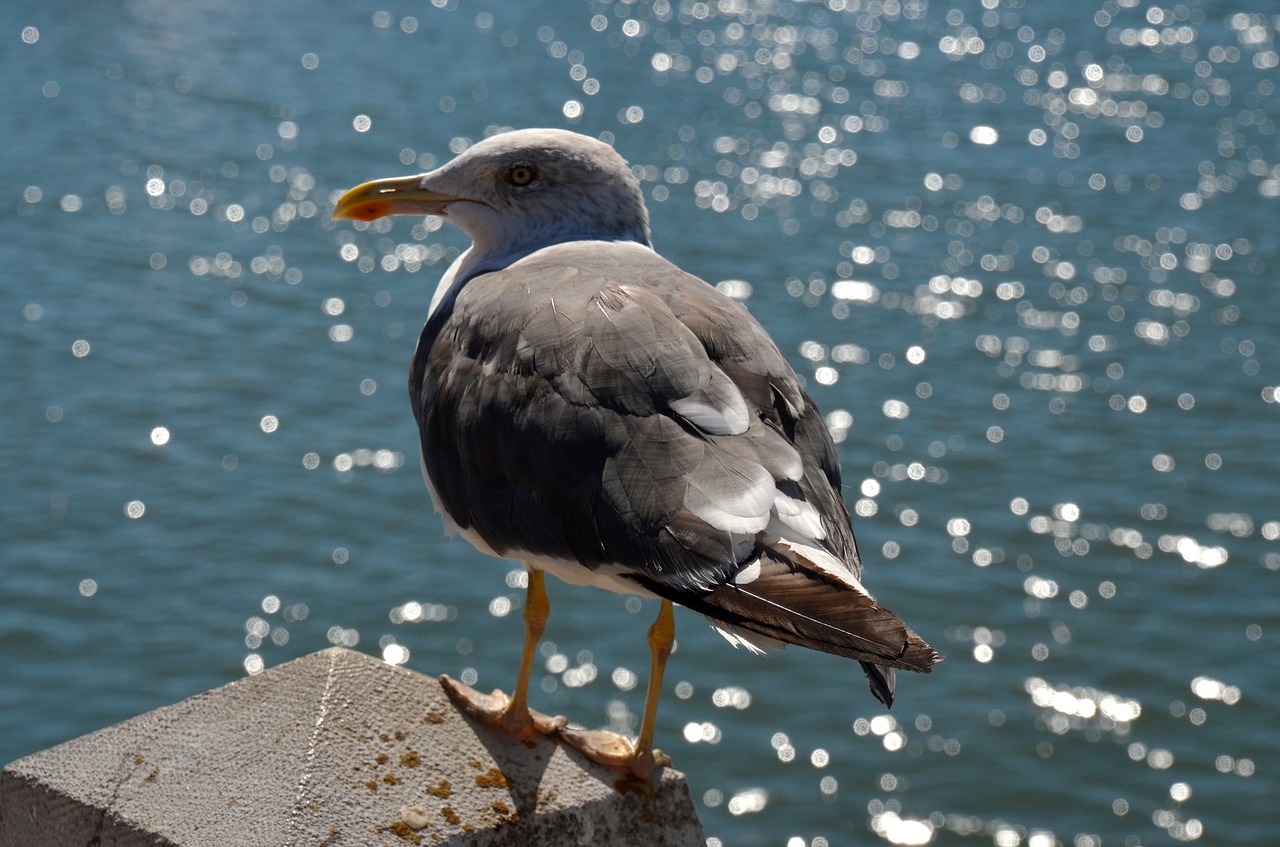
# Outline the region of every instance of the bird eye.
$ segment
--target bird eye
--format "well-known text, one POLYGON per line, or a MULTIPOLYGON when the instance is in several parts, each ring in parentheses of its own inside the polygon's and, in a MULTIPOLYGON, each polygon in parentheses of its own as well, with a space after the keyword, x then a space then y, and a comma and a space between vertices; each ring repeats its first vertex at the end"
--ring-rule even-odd
POLYGON ((531 165, 516 165, 511 168, 505 176, 505 181, 516 186, 525 186, 533 182, 537 177, 537 172, 531 165))

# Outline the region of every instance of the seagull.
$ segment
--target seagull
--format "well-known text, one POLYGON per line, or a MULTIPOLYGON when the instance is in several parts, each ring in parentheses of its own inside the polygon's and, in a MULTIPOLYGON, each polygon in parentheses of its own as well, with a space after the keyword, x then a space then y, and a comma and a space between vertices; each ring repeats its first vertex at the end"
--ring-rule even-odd
POLYGON ((485 554, 522 562, 528 573, 523 650, 513 694, 483 694, 444 675, 442 682, 460 708, 480 721, 514 735, 557 734, 591 759, 642 778, 671 761, 652 745, 663 672, 674 642, 673 602, 702 614, 730 643, 760 653, 794 644, 860 661, 874 696, 887 707, 894 701, 896 668, 927 673, 942 657, 870 594, 841 490, 840 467, 826 423, 784 355, 747 308, 654 252, 642 189, 622 156, 602 141, 562 129, 525 129, 492 135, 430 173, 364 182, 337 199, 332 218, 367 222, 390 215, 436 215, 460 227, 473 243, 443 273, 410 367, 409 393, 420 432, 420 463, 430 496, 447 529, 485 554), (549 612, 544 576, 660 600, 659 614, 648 632, 651 666, 639 736, 633 741, 606 731, 568 730, 566 720, 530 709, 527 694, 532 665, 549 612))

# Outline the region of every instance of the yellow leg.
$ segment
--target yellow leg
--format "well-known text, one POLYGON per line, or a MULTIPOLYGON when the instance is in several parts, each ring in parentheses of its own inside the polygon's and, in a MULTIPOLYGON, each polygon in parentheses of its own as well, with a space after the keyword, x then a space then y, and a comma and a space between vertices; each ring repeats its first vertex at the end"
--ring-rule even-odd
POLYGON ((614 733, 603 730, 561 730, 560 736, 590 759, 600 764, 620 768, 641 779, 647 778, 655 767, 671 765, 670 757, 652 747, 658 705, 665 666, 673 645, 675 628, 671 602, 663 599, 658 616, 648 633, 648 641, 651 652, 651 666, 640 733, 634 743, 614 733))
POLYGON ((662 599, 658 617, 649 630, 647 639, 651 652, 651 668, 640 732, 636 744, 636 758, 653 758, 649 753, 652 749, 657 710, 665 667, 674 642, 675 628, 671 601, 662 599))
POLYGON ((524 616, 526 630, 523 649, 513 696, 509 698, 498 689, 486 695, 445 675, 441 676, 440 680, 446 691, 458 706, 473 717, 511 735, 553 734, 567 725, 567 719, 557 716, 549 716, 528 707, 528 687, 539 641, 544 631, 550 608, 545 588, 545 576, 543 570, 530 568, 524 616))
POLYGON ((520 715, 528 713, 528 688, 533 664, 536 657, 536 649, 544 632, 550 609, 549 600, 545 587, 545 572, 539 569, 530 569, 528 573, 528 583, 523 617, 526 629, 524 643, 514 691, 505 709, 505 715, 520 715))

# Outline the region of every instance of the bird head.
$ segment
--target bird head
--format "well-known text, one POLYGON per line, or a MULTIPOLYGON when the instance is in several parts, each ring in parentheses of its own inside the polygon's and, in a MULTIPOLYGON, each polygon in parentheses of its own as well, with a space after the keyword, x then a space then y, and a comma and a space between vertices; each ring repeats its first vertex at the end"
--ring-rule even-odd
POLYGON ((527 129, 498 134, 476 144, 442 167, 424 174, 371 181, 347 191, 336 201, 333 218, 369 221, 389 215, 438 215, 461 227, 473 241, 477 253, 531 249, 568 240, 588 239, 633 241, 649 246, 648 217, 639 183, 619 154, 610 145, 583 135, 556 129, 527 129))

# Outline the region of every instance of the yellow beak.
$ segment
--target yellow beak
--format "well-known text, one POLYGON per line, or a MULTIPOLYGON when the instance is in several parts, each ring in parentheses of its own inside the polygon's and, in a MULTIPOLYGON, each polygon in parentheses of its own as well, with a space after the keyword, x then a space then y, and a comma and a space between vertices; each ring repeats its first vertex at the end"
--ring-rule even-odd
POLYGON ((448 204, 461 198, 422 188, 422 175, 377 180, 364 183, 345 192, 338 200, 332 213, 332 218, 365 221, 370 221, 390 215, 441 215, 448 204))

